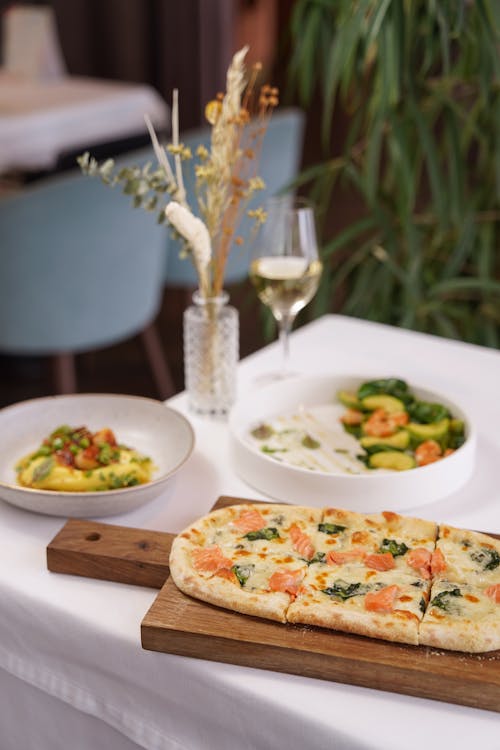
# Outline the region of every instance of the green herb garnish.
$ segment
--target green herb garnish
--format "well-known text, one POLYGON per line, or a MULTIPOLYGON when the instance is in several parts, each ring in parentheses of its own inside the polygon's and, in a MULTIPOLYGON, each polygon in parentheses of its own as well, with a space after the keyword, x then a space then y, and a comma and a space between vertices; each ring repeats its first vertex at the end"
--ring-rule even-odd
POLYGON ((47 457, 34 469, 32 477, 34 482, 36 482, 45 479, 50 473, 54 465, 54 461, 52 457, 47 457))
POLYGON ((342 532, 346 529, 346 526, 330 523, 321 523, 317 525, 319 531, 329 535, 333 535, 338 534, 342 532))
POLYGON ((410 549, 404 542, 400 543, 396 542, 395 540, 384 538, 379 548, 379 552, 384 553, 389 552, 394 557, 403 556, 410 549))
POLYGON ((454 589, 443 591, 439 594, 432 600, 430 604, 441 609, 446 612, 449 612, 453 610, 452 603, 449 598, 452 597, 463 597, 459 588, 454 588, 454 589))
POLYGON ((320 448, 321 444, 320 442, 316 440, 308 434, 306 434, 303 438, 301 442, 303 447, 314 450, 320 448))
POLYGON ((278 531, 276 527, 267 527, 262 529, 248 532, 243 537, 250 541, 263 540, 271 540, 276 538, 280 538, 278 531))
POLYGON ((326 561, 326 553, 320 551, 316 553, 314 557, 310 560, 306 560, 307 564, 310 565, 314 563, 325 563, 326 561))
POLYGON ((62 437, 58 436, 52 441, 52 447, 53 451, 60 450, 64 447, 64 441, 62 437))
POLYGON ((252 563, 247 565, 236 565, 232 566, 231 570, 237 578, 241 586, 243 587, 252 573, 255 567, 252 563))
POLYGON ((344 601, 355 596, 362 595, 368 592, 371 588, 366 585, 359 582, 355 583, 347 583, 342 580, 336 581, 330 586, 325 589, 322 589, 322 592, 340 601, 344 601))
POLYGON ((483 570, 495 570, 500 564, 500 555, 496 550, 483 547, 481 547, 479 551, 470 553, 470 556, 473 561, 481 565, 483 570))
POLYGON ((257 439, 260 440, 268 439, 273 433, 273 429, 269 425, 265 424, 261 424, 255 428, 251 431, 252 436, 257 439))

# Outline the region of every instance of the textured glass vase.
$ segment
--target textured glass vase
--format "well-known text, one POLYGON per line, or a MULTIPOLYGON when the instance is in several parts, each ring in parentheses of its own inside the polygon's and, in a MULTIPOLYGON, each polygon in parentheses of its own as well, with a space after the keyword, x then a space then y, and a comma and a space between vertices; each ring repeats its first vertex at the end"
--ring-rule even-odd
POLYGON ((236 371, 239 353, 239 320, 237 310, 228 304, 229 296, 225 291, 218 297, 205 298, 198 291, 193 294, 193 304, 184 312, 184 358, 185 384, 188 395, 190 409, 196 414, 224 418, 228 413, 236 398, 236 371))

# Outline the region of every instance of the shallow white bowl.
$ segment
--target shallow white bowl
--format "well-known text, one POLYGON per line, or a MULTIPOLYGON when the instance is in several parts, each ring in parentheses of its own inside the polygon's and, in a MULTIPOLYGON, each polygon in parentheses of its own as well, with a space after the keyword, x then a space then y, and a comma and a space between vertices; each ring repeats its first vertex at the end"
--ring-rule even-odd
POLYGON ((188 459, 194 448, 194 434, 191 425, 184 416, 158 401, 141 397, 103 394, 80 394, 74 395, 48 397, 21 402, 0 410, 0 498, 11 504, 42 514, 70 517, 102 517, 130 511, 152 500, 165 490, 172 477, 188 459), (35 450, 44 438, 60 425, 87 426, 92 432, 107 426, 114 431, 119 442, 126 444, 151 457, 157 468, 150 483, 132 487, 96 492, 60 492, 27 488, 17 485, 15 467, 20 458, 35 450))
POLYGON ((260 423, 281 415, 292 414, 301 406, 307 407, 335 403, 338 390, 356 391, 360 384, 375 378, 371 376, 341 376, 297 377, 277 382, 256 391, 233 407, 229 419, 231 459, 236 472, 250 486, 278 500, 305 505, 343 507, 364 512, 387 510, 403 510, 431 503, 459 489, 471 476, 474 468, 476 436, 473 424, 462 408, 443 395, 420 388, 409 382, 409 388, 419 399, 441 403, 448 407, 453 416, 464 420, 466 427, 466 442, 448 457, 432 464, 403 472, 372 472, 358 475, 336 474, 299 468, 279 462, 258 450, 249 439, 249 431, 260 423))

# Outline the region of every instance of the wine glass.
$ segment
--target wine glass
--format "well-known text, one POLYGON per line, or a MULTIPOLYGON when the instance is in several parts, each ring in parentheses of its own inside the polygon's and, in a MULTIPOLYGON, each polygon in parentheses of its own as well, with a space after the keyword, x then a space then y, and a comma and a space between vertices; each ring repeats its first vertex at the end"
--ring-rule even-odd
POLYGON ((280 339, 282 347, 282 369, 271 378, 280 379, 288 376, 289 344, 289 335, 298 312, 307 305, 317 291, 322 270, 322 264, 319 259, 313 206, 305 200, 289 195, 269 199, 266 207, 267 217, 256 239, 254 252, 250 267, 250 277, 259 298, 271 311, 278 325, 280 339))

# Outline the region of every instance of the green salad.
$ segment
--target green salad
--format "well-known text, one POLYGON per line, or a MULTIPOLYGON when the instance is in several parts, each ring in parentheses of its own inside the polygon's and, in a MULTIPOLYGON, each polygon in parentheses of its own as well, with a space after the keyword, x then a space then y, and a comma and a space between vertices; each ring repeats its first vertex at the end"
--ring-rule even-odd
POLYGON ((357 456, 368 468, 377 469, 407 470, 435 462, 451 454, 464 443, 466 438, 464 421, 453 415, 444 404, 420 401, 411 391, 405 381, 397 378, 387 378, 363 382, 356 392, 340 391, 337 395, 339 401, 347 408, 340 418, 343 428, 358 439, 362 452, 357 456))

